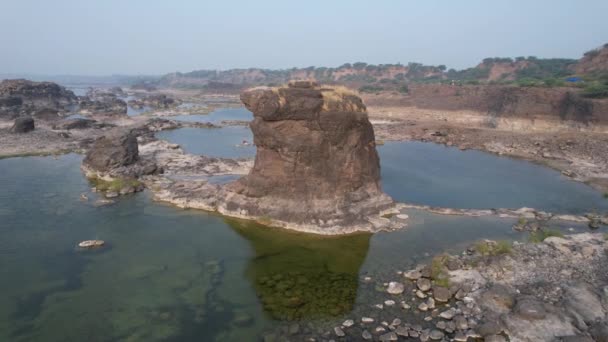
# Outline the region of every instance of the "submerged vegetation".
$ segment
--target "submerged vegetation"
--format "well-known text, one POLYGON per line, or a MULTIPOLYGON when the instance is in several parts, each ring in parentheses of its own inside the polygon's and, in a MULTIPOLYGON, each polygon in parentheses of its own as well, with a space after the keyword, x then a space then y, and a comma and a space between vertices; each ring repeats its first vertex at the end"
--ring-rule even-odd
POLYGON ((89 180, 98 191, 112 191, 117 192, 123 189, 131 187, 138 187, 142 185, 141 182, 133 178, 118 178, 111 180, 106 180, 99 178, 90 178, 89 180))
POLYGON ((281 320, 319 319, 342 315, 352 310, 356 299, 359 271, 367 254, 371 235, 366 233, 334 237, 320 236, 287 231, 275 228, 261 226, 255 222, 233 219, 224 220, 240 235, 250 242, 255 252, 255 257, 250 261, 246 272, 265 310, 271 317, 281 320))

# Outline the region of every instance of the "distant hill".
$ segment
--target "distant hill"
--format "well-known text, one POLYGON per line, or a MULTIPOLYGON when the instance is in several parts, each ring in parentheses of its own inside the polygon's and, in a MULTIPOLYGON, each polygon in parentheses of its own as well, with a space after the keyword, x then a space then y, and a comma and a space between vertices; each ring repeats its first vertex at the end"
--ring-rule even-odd
POLYGON ((584 75, 589 74, 608 73, 608 44, 602 45, 602 47, 586 52, 582 58, 574 65, 572 69, 575 73, 584 75))
POLYGON ((256 85, 275 85, 282 84, 292 79, 314 79, 319 82, 343 84, 364 92, 376 92, 386 90, 408 93, 408 84, 417 83, 476 84, 516 84, 522 86, 545 86, 549 87, 569 85, 566 81, 587 79, 603 86, 603 77, 599 82, 597 77, 608 70, 608 44, 602 47, 588 52, 580 59, 551 58, 547 59, 531 56, 527 57, 505 58, 498 57, 485 59, 475 67, 461 70, 446 69, 445 65, 431 66, 418 63, 372 65, 361 62, 344 64, 336 68, 320 67, 297 68, 278 70, 252 68, 248 69, 212 70, 201 70, 183 73, 170 73, 157 80, 157 86, 173 88, 190 88, 216 92, 237 92, 244 87, 256 85))

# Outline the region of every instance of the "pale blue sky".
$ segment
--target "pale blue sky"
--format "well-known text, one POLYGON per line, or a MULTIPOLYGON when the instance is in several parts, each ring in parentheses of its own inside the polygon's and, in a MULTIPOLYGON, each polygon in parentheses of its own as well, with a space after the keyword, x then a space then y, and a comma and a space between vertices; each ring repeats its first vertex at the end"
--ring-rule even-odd
POLYGON ((483 58, 498 56, 579 57, 583 52, 608 42, 608 0, 503 0, 499 1, 465 0, 426 1, 390 0, 347 1, 329 0, 272 1, 200 0, 163 1, 149 0, 0 0, 0 73, 72 74, 89 75, 119 74, 157 74, 198 69, 225 69, 239 67, 281 68, 315 66, 337 66, 346 62, 391 63, 421 62, 427 64, 445 64, 449 67, 461 68, 473 66, 483 58))

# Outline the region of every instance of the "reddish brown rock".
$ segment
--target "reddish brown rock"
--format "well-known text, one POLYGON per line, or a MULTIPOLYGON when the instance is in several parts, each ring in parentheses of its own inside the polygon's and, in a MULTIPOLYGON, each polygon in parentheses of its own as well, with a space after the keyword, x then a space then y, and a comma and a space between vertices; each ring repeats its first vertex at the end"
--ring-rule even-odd
POLYGON ((380 184, 380 166, 375 144, 374 131, 368 119, 365 106, 358 96, 344 88, 327 88, 301 81, 282 88, 255 88, 241 93, 241 100, 255 116, 251 125, 257 150, 254 167, 246 177, 226 186, 223 190, 223 203, 217 210, 228 215, 262 219, 290 228, 327 234, 344 233, 360 230, 374 231, 378 229, 378 222, 369 218, 374 216, 381 221, 379 214, 393 206, 392 200, 382 192, 380 184))

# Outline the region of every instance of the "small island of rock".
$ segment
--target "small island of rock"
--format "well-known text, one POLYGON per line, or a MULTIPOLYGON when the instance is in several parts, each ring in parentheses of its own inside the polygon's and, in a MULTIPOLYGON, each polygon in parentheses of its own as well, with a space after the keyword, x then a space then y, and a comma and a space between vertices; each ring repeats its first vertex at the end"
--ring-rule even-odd
POLYGON ((380 184, 380 165, 375 143, 374 132, 361 99, 354 93, 343 87, 325 87, 309 81, 294 81, 286 87, 272 88, 264 87, 247 90, 241 94, 241 100, 254 115, 251 126, 257 151, 253 168, 248 175, 222 188, 218 211, 226 215, 247 218, 253 218, 277 225, 298 230, 326 234, 337 234, 358 231, 375 231, 385 227, 391 221, 379 216, 395 208, 391 198, 382 192, 380 184))

